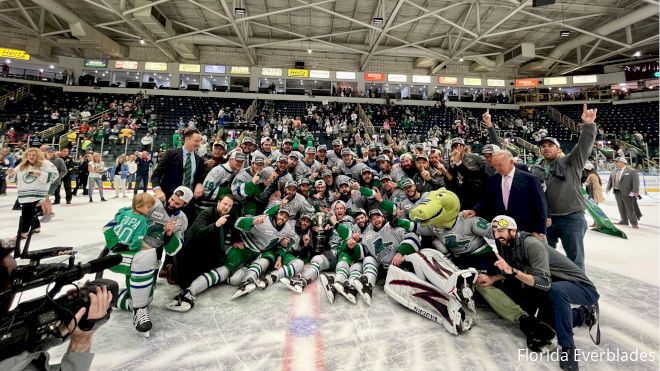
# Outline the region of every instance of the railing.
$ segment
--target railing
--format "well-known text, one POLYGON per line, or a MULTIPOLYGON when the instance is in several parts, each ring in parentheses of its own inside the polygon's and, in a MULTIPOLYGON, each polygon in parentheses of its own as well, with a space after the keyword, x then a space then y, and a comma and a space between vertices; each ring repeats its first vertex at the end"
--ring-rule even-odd
POLYGON ((620 147, 622 147, 627 150, 634 149, 639 154, 646 154, 645 150, 626 142, 619 139, 615 139, 615 144, 616 144, 620 147))
POLYGON ((519 137, 515 137, 514 139, 516 144, 517 145, 525 149, 526 151, 534 153, 536 155, 540 155, 540 151, 538 147, 535 145, 519 137))
POLYGON ((66 147, 67 147, 69 142, 68 137, 68 133, 63 133, 65 134, 60 135, 58 143, 58 149, 61 150, 66 147))
POLYGON ((64 83, 64 78, 62 74, 63 73, 44 70, 43 72, 39 70, 34 70, 19 68, 9 68, 8 75, 3 77, 13 78, 27 80, 45 81, 47 82, 64 83))
POLYGON ((54 126, 46 129, 40 132, 36 132, 35 134, 42 138, 42 140, 66 131, 66 125, 62 124, 58 124, 54 126))
POLYGON ((253 102, 251 104, 246 110, 245 113, 245 117, 248 122, 251 122, 254 117, 254 116, 256 113, 256 109, 258 105, 258 99, 255 98, 253 102))
POLYGON ((0 96, 0 109, 4 109, 8 101, 12 101, 17 102, 29 95, 30 89, 30 84, 25 84, 16 90, 0 96))
POLYGON ((563 102, 588 101, 620 99, 619 95, 613 95, 611 90, 599 90, 595 91, 588 91, 575 94, 571 94, 559 92, 539 93, 518 93, 513 95, 513 102, 516 104, 532 103, 555 102, 563 102))
POLYGON ((552 107, 548 106, 547 111, 550 117, 560 124, 568 129, 574 133, 580 133, 580 129, 577 123, 572 119, 566 115, 562 115, 559 111, 552 107))

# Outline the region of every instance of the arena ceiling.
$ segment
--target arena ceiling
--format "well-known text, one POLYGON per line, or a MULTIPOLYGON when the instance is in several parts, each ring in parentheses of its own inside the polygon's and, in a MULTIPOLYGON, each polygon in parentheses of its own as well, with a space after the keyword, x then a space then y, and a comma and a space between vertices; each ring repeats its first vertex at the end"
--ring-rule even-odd
POLYGON ((411 62, 416 69, 427 69, 429 73, 440 74, 447 65, 466 64, 473 73, 494 72, 507 68, 515 68, 518 74, 541 75, 568 73, 609 63, 639 59, 658 59, 658 0, 560 0, 553 5, 534 7, 531 0, 198 0, 0 0, 0 38, 6 46, 22 46, 42 58, 57 56, 128 58, 132 48, 153 48, 152 57, 171 62, 199 61, 201 50, 229 50, 244 55, 252 66, 265 65, 263 55, 288 55, 301 52, 320 53, 350 60, 363 72, 379 61, 393 59, 411 62), (569 36, 561 36, 559 31, 569 31, 569 36), (641 57, 632 55, 641 50, 641 57))

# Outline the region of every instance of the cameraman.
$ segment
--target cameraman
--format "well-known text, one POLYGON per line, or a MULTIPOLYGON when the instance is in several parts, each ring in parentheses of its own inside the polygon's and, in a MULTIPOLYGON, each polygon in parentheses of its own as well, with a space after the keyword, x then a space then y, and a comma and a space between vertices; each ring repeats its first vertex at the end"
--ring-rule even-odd
MULTIPOLYGON (((49 354, 44 350, 33 352, 25 351, 15 356, 0 360, 0 370, 14 371, 23 370, 89 370, 93 359, 93 353, 90 352, 94 330, 84 331, 75 326, 87 312, 85 307, 79 309, 75 315, 75 319, 67 327, 61 326, 60 331, 63 336, 70 333, 70 343, 67 351, 63 356, 61 364, 49 365, 49 354)), ((86 316, 90 320, 99 320, 105 318, 112 299, 112 293, 105 287, 98 287, 95 293, 89 293, 90 303, 89 311, 86 316)), ((0 290, 5 290, 11 288, 11 274, 17 266, 16 260, 10 254, 12 250, 0 247, 0 290)), ((9 310, 13 300, 13 294, 0 298, 0 317, 5 316, 9 310)))

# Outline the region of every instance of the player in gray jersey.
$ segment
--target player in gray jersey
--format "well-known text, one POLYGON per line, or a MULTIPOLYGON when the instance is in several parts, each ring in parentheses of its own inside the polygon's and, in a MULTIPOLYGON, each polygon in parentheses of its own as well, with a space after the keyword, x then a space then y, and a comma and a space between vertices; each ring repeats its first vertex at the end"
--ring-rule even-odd
POLYGON ((237 203, 241 204, 243 209, 242 215, 256 215, 257 211, 257 205, 258 197, 263 190, 275 181, 277 174, 271 173, 270 178, 264 178, 262 173, 265 159, 260 156, 256 156, 252 165, 248 168, 242 169, 234 178, 231 184, 231 189, 237 203))
POLYGON ((210 170, 203 183, 204 195, 203 197, 197 206, 199 212, 208 207, 212 207, 226 194, 231 194, 231 184, 235 176, 242 168, 245 156, 242 152, 234 152, 230 157, 227 163, 216 166, 210 170))
POLYGON ((288 223, 289 213, 285 207, 270 209, 268 214, 242 221, 243 217, 238 219, 235 225, 240 231, 240 236, 245 248, 259 254, 242 277, 241 283, 232 298, 236 298, 253 292, 257 287, 257 282, 278 257, 298 251, 299 247, 299 238, 295 231, 294 226, 288 223))
POLYGON ((286 183, 284 190, 285 194, 280 201, 276 194, 272 195, 267 209, 273 208, 279 202, 280 207, 287 209, 292 219, 297 219, 302 213, 310 214, 314 213, 314 208, 305 197, 297 192, 298 188, 298 184, 294 181, 290 181, 286 183))
POLYGON ((303 178, 312 178, 313 173, 315 178, 319 176, 321 166, 319 162, 315 160, 316 150, 314 147, 308 147, 305 152, 305 157, 297 162, 295 169, 295 173, 294 177, 298 182, 303 178))
POLYGON ((319 145, 317 148, 316 159, 319 163, 321 167, 320 171, 321 175, 324 171, 329 170, 331 171, 336 164, 338 162, 332 159, 328 156, 327 146, 323 145, 319 145))
POLYGON ((288 158, 282 154, 273 165, 274 166, 264 168, 261 175, 266 179, 270 178, 275 172, 275 180, 271 183, 256 197, 258 201, 259 205, 267 205, 271 196, 275 194, 283 192, 284 189, 287 182, 293 181, 293 177, 288 172, 288 158))
POLYGON ((327 157, 337 165, 341 162, 342 162, 342 155, 341 153, 343 149, 343 144, 341 140, 342 139, 336 139, 332 141, 332 145, 333 149, 332 150, 327 152, 327 157))
POLYGON ((280 155, 280 152, 277 150, 272 150, 272 142, 271 138, 267 137, 263 137, 260 141, 260 149, 255 150, 254 153, 255 156, 260 156, 264 157, 266 161, 265 160, 266 165, 272 165, 276 162, 280 155))
POLYGON ((283 140, 282 144, 282 148, 280 148, 280 155, 284 155, 288 157, 292 154, 296 155, 298 158, 302 158, 302 154, 296 150, 293 149, 293 143, 291 139, 287 138, 283 140))
POLYGON ((383 176, 389 175, 395 183, 401 181, 407 175, 403 171, 399 166, 393 166, 392 161, 388 156, 383 154, 378 157, 377 159, 379 170, 380 168, 379 176, 382 180, 383 176))
POLYGON ((254 159, 256 147, 256 142, 253 138, 249 137, 245 137, 242 141, 240 147, 236 147, 231 151, 227 154, 230 156, 235 152, 243 152, 245 156, 245 160, 243 164, 243 168, 247 168, 251 166, 254 159))
MULTIPOLYGON (((403 191, 390 200, 397 206, 397 215, 408 218, 410 211, 419 204, 425 202, 425 194, 421 194, 417 191, 416 186, 413 180, 409 178, 404 178, 400 182, 400 186, 403 191)), ((386 211, 390 211, 388 207, 386 211)))
POLYGON ((394 181, 390 175, 383 175, 380 180, 381 180, 381 186, 379 190, 384 200, 392 201, 398 197, 402 197, 400 195, 403 191, 397 187, 397 183, 394 181))
POLYGON ((359 181, 361 176, 362 169, 368 166, 363 163, 361 163, 354 160, 354 156, 351 150, 347 148, 343 148, 341 152, 342 156, 342 161, 337 164, 338 173, 343 174, 350 177, 354 180, 359 181))

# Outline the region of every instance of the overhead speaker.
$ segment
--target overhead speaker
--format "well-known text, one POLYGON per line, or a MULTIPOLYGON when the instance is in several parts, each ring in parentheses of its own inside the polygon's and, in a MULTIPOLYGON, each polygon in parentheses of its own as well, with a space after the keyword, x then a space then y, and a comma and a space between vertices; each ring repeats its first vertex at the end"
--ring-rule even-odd
POLYGON ((555 4, 555 0, 533 0, 533 4, 532 5, 533 7, 537 7, 551 5, 555 4))
POLYGON ((303 61, 296 61, 295 63, 295 67, 298 68, 304 68, 305 66, 305 62, 303 61))

